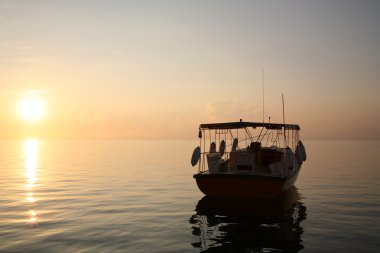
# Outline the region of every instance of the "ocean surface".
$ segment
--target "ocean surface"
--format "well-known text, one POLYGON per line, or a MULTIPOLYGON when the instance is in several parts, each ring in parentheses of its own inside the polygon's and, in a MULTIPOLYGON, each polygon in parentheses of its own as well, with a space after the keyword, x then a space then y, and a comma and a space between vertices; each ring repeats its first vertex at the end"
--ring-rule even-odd
POLYGON ((0 252, 209 252, 380 252, 380 141, 324 141, 304 140, 309 159, 303 164, 296 186, 273 201, 245 201, 205 198, 198 189, 192 175, 197 172, 197 167, 191 167, 190 160, 193 149, 198 145, 198 141, 52 141, 29 139, 20 141, 0 141, 0 252))

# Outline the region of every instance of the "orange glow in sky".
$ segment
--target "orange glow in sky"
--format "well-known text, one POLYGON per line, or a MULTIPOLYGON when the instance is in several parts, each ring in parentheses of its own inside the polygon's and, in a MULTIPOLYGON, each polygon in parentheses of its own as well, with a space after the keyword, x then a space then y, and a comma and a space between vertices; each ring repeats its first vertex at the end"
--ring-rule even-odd
POLYGON ((380 139, 380 18, 380 1, 350 1, 343 4, 338 1, 149 1, 43 1, 36 4, 32 1, 15 1, 5 0, 0 2, 1 17, 0 30, 0 139, 34 138, 59 139, 185 139, 196 138, 199 124, 204 123, 234 121, 262 121, 262 98, 263 68, 265 72, 265 120, 271 115, 271 122, 282 122, 282 110, 281 93, 285 96, 286 123, 300 124, 302 138, 325 139, 380 139))

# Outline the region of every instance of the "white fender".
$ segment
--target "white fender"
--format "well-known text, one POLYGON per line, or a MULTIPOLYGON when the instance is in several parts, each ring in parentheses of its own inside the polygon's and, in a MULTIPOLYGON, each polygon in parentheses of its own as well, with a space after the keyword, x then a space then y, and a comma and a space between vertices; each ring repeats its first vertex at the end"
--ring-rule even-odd
POLYGON ((238 139, 236 138, 234 138, 233 143, 231 150, 232 151, 236 151, 238 144, 238 139))
POLYGON ((215 153, 216 151, 216 146, 215 142, 213 142, 210 144, 210 148, 209 153, 215 153))
POLYGON ((300 141, 299 140, 299 145, 300 147, 303 160, 304 161, 306 161, 307 157, 305 148, 302 142, 300 141))
POLYGON ((191 161, 191 165, 194 166, 198 163, 200 156, 201 151, 199 146, 195 148, 192 155, 191 161))
POLYGON ((219 151, 220 155, 223 156, 225 151, 226 144, 224 140, 222 140, 220 144, 219 151))
POLYGON ((298 144, 296 148, 295 153, 297 161, 297 162, 300 166, 302 164, 304 160, 303 159, 303 155, 302 150, 300 145, 298 144))

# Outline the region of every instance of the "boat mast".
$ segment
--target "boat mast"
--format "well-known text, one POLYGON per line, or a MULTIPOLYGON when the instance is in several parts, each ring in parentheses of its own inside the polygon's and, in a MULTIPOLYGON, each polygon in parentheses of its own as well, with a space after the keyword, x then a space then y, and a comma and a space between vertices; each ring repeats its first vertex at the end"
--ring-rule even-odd
POLYGON ((262 120, 264 124, 265 116, 265 109, 264 111, 265 105, 265 99, 264 92, 265 94, 264 83, 264 68, 263 66, 262 77, 262 87, 263 99, 262 97, 263 107, 262 105, 263 109, 263 116, 262 114, 263 120, 262 120))
POLYGON ((284 96, 282 93, 282 101, 283 113, 283 117, 284 133, 284 142, 286 148, 287 145, 286 131, 285 124, 285 118, 284 103, 284 96))

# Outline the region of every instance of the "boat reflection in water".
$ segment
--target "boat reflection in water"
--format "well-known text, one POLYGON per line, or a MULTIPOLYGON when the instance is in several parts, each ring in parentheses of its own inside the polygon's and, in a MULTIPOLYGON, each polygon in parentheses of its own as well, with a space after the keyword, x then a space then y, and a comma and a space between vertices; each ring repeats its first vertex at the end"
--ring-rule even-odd
POLYGON ((301 221, 306 220, 306 207, 300 201, 300 197, 296 188, 292 187, 274 199, 270 200, 234 199, 203 197, 198 203, 196 210, 197 213, 190 218, 194 235, 199 236, 199 241, 192 243, 195 248, 199 248, 201 252, 276 252, 280 251, 291 252, 297 252, 303 248, 301 237, 303 230, 300 225, 301 221))

